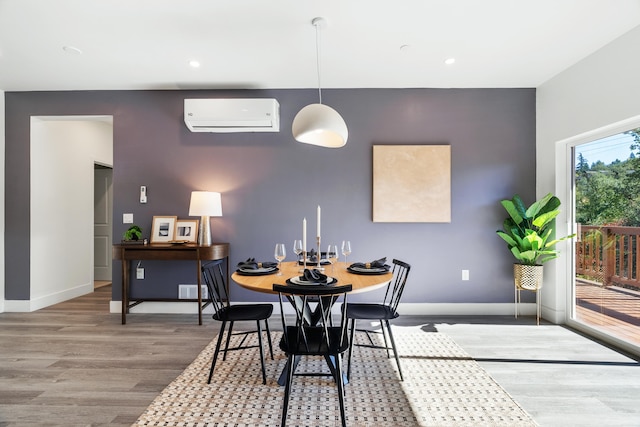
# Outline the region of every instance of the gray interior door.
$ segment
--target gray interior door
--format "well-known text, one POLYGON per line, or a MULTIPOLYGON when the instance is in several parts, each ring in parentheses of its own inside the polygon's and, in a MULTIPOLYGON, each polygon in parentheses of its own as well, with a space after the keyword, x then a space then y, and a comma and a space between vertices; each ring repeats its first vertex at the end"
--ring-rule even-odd
POLYGON ((112 281, 112 199, 112 169, 96 165, 94 172, 94 276, 94 280, 108 281, 112 281))

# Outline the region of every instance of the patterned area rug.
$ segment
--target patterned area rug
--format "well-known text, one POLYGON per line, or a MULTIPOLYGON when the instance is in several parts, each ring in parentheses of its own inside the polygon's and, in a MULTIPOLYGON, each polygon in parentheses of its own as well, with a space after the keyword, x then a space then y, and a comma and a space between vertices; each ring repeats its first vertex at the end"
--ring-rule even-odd
MULTIPOLYGON (((346 387, 345 405, 348 425, 356 427, 401 426, 536 426, 535 422, 495 381, 450 338, 442 333, 424 332, 416 328, 393 328, 399 350, 405 380, 400 382, 393 359, 387 359, 384 351, 360 347, 354 349, 351 381, 346 387)), ((206 382, 215 344, 215 338, 187 369, 170 384, 152 403, 136 422, 134 426, 279 426, 285 389, 276 382, 285 365, 286 358, 276 346, 281 334, 273 332, 275 361, 267 357, 267 385, 262 384, 258 349, 235 351, 228 354, 226 362, 219 358, 211 385, 206 382)), ((329 377, 294 376, 287 426, 340 426, 340 421, 336 387, 329 377)), ((328 370, 322 359, 309 358, 301 361, 296 372, 328 370)), ((365 340, 365 334, 357 333, 357 340, 365 340)))

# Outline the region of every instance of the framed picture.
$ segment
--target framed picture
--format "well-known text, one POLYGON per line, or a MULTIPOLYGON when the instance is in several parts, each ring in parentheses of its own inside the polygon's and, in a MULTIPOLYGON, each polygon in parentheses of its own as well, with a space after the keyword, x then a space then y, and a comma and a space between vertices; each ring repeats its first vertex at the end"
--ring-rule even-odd
POLYGON ((169 242, 175 239, 176 224, 177 220, 177 216, 153 216, 152 229, 150 239, 150 243, 158 243, 169 242))
POLYGON ((408 222, 451 223, 451 151, 449 145, 373 145, 373 222, 388 222, 393 223, 408 222))
POLYGON ((198 230, 199 220, 195 219, 196 220, 177 220, 175 240, 180 241, 186 241, 192 243, 197 242, 198 234, 198 230))

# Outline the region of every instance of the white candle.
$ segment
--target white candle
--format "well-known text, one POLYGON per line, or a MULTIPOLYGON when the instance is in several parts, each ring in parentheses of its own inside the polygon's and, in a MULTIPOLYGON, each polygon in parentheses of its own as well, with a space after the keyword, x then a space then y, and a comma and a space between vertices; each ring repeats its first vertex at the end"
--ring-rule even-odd
POLYGON ((318 204, 317 211, 317 237, 320 237, 321 235, 321 209, 319 205, 318 204))
POLYGON ((302 245, 303 251, 307 252, 306 251, 306 229, 307 225, 306 218, 304 218, 303 221, 303 228, 302 245))

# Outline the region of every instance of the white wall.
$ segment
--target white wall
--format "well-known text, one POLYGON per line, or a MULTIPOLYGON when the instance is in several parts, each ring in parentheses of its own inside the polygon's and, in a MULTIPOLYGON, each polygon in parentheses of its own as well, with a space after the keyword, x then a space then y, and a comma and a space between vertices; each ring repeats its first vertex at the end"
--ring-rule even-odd
POLYGON ((94 163, 112 166, 113 162, 113 128, 111 119, 51 118, 40 117, 31 119, 31 256, 30 310, 34 310, 93 291, 93 257, 94 163))
MULTIPOLYGON (((536 151, 537 173, 537 193, 539 197, 549 192, 556 193, 563 203, 562 213, 557 220, 559 236, 570 232, 569 216, 572 208, 568 197, 569 179, 572 171, 568 166, 570 159, 566 146, 582 139, 612 134, 623 125, 636 122, 640 114, 640 58, 637 53, 640 46, 640 25, 595 53, 546 82, 537 89, 537 147, 536 151)), ((571 279, 571 257, 566 255, 545 266, 545 282, 542 297, 543 317, 557 323, 565 323, 568 315, 567 308, 569 287, 571 279)), ((573 251, 572 245, 568 243, 560 248, 565 253, 573 251)))
MULTIPOLYGON (((4 261, 5 222, 5 139, 5 106, 4 91, 0 91, 0 242, 2 243, 0 246, 0 259, 4 261)), ((4 262, 0 262, 0 313, 4 312, 4 305, 5 275, 4 262)))

